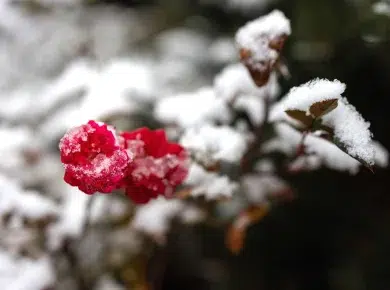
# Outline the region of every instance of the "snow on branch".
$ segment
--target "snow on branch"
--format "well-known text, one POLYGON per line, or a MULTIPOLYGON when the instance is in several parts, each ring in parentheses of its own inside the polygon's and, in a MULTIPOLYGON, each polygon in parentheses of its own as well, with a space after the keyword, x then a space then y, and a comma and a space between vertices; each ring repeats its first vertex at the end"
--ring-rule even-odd
POLYGON ((265 16, 261 17, 246 24, 246 25, 239 29, 236 35, 236 40, 240 53, 241 60, 248 68, 255 82, 259 86, 264 85, 268 80, 270 74, 279 60, 280 53, 286 39, 291 33, 290 22, 280 10, 274 10, 274 11, 265 16))

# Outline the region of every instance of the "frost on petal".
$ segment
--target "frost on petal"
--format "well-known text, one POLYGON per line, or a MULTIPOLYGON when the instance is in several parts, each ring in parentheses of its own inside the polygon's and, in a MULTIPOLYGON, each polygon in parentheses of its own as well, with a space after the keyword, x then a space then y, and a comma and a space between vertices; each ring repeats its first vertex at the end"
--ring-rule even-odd
POLYGON ((116 139, 111 128, 104 124, 100 124, 94 121, 89 121, 87 124, 70 129, 60 141, 59 147, 61 154, 61 162, 68 164, 85 164, 89 160, 93 158, 100 153, 107 154, 112 154, 118 147, 116 139))
POLYGON ((214 160, 221 160, 233 162, 236 162, 240 160, 245 152, 247 146, 245 136, 232 128, 225 126, 220 126, 204 125, 203 127, 188 129, 182 137, 180 143, 194 154, 195 157, 202 161, 212 158, 214 160))
POLYGON ((232 64, 223 69, 214 79, 214 86, 217 96, 224 99, 229 102, 231 102, 236 98, 242 95, 254 96, 260 98, 266 98, 275 99, 280 92, 280 88, 278 83, 276 74, 271 74, 270 78, 266 85, 259 88, 255 84, 247 70, 242 64, 232 64))
POLYGON ((213 89, 211 88, 204 88, 191 93, 187 93, 165 98, 157 101, 155 111, 156 118, 161 121, 168 124, 176 124, 182 127, 189 127, 202 124, 205 122, 214 122, 218 121, 224 123, 228 122, 231 118, 229 108, 223 99, 217 97, 213 89))
POLYGON ((188 156, 186 151, 183 147, 176 143, 172 143, 168 141, 164 130, 151 130, 147 128, 140 128, 131 132, 124 132, 121 134, 123 146, 132 160, 128 165, 125 172, 125 177, 123 181, 123 186, 125 187, 126 193, 134 202, 139 204, 146 203, 151 199, 155 198, 160 195, 171 197, 176 187, 182 183, 188 172, 188 156))
POLYGON ((279 54, 284 44, 286 37, 291 34, 290 22, 281 11, 275 10, 265 16, 261 17, 246 24, 246 25, 239 29, 236 35, 236 41, 240 50, 240 57, 242 62, 247 66, 254 80, 258 86, 264 85, 267 81, 271 72, 279 58, 279 54))
POLYGON ((192 163, 189 172, 188 176, 184 183, 191 188, 191 195, 196 197, 197 196, 204 196, 208 200, 213 200, 221 198, 228 198, 232 197, 233 193, 238 189, 238 184, 232 181, 226 176, 221 176, 214 172, 208 172, 196 163, 192 163))
POLYGON ((129 159, 126 150, 119 147, 119 143, 112 128, 104 124, 97 123, 89 120, 88 124, 74 128, 67 132, 60 142, 61 160, 64 164, 65 170, 64 180, 72 186, 76 186, 85 193, 90 194, 97 192, 101 192, 108 193, 117 188, 124 176, 129 159))
POLYGON ((121 181, 125 175, 125 170, 128 164, 128 156, 126 152, 122 150, 115 151, 110 157, 103 154, 99 154, 93 159, 91 163, 80 166, 81 165, 66 164, 64 165, 65 169, 65 174, 64 178, 66 182, 73 186, 77 186, 82 191, 88 194, 92 194, 96 192, 109 193, 118 188, 121 181))

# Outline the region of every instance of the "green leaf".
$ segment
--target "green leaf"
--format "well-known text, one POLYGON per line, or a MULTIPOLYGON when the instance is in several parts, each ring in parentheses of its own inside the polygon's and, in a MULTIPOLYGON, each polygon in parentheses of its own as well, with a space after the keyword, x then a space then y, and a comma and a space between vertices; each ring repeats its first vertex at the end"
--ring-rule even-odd
POLYGON ((330 112, 336 108, 337 108, 338 104, 338 99, 328 99, 330 100, 320 101, 322 102, 317 102, 311 105, 309 110, 311 114, 314 118, 317 118, 322 116, 330 112))
POLYGON ((307 112, 295 109, 293 110, 286 110, 285 113, 290 117, 300 122, 306 126, 307 127, 311 127, 313 123, 314 120, 313 117, 306 115, 306 113, 307 112))

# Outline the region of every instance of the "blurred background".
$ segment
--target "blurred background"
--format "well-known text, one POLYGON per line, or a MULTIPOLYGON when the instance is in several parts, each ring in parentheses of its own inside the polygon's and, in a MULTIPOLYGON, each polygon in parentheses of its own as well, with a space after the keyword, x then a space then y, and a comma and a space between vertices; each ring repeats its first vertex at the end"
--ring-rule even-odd
MULTIPOLYGON (((225 66, 238 60, 234 39, 235 31, 248 21, 278 8, 291 20, 292 32, 282 55, 290 70, 291 78, 281 81, 283 91, 317 77, 340 80, 347 84, 346 97, 370 123, 375 138, 390 150, 390 2, 362 0, 171 0, 106 1, 91 0, 0 0, 0 171, 2 176, 13 180, 24 189, 43 192, 62 202, 70 189, 62 181, 62 170, 57 151, 58 140, 68 128, 98 116, 123 128, 132 128, 144 125, 155 126, 146 112, 151 100, 177 92, 190 91, 213 82, 213 77, 225 66), (131 90, 133 97, 124 100, 118 96, 125 90, 131 90)), ((196 289, 371 290, 390 290, 390 169, 379 170, 373 174, 364 170, 355 176, 324 170, 301 174, 290 180, 298 193, 297 198, 274 209, 258 224, 250 228, 242 254, 232 255, 225 247, 225 229, 208 226, 173 226, 166 247, 153 251, 146 274, 158 289, 196 289)), ((89 231, 78 245, 65 241, 62 252, 76 246, 82 268, 72 269, 74 260, 56 262, 55 267, 61 275, 54 289, 131 289, 126 284, 126 274, 113 262, 138 240, 119 228, 123 218, 116 219, 123 206, 118 198, 120 206, 105 210, 101 217, 96 213, 94 230, 89 231), (108 262, 98 262, 102 253, 115 256, 108 262), (80 270, 88 273, 76 287, 77 274, 80 270), (100 221, 108 217, 116 220, 118 227, 100 221)), ((26 235, 1 228, 0 289, 37 289, 10 286, 11 277, 3 250, 25 242, 26 235)), ((64 201, 63 208, 68 208, 71 216, 83 213, 76 208, 87 203, 82 195, 75 194, 72 201, 64 201)), ((80 236, 83 226, 79 224, 68 229, 68 236, 80 236)), ((17 190, 7 182, 1 181, 0 191, 17 190)), ((20 248, 34 256, 38 249, 20 248)), ((40 275, 37 269, 32 275, 40 275)))

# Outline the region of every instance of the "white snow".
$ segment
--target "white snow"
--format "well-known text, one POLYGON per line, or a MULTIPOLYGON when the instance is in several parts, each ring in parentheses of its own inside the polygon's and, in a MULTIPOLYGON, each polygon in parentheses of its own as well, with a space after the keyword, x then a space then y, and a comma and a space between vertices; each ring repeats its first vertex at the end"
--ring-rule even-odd
POLYGON ((346 147, 347 152, 351 155, 359 158, 363 160, 368 164, 373 165, 375 156, 372 140, 372 134, 369 129, 370 123, 365 121, 361 115, 357 111, 354 106, 350 105, 347 100, 344 98, 339 101, 338 107, 323 117, 324 124, 328 125, 334 128, 335 137, 343 143, 346 147))
POLYGON ((182 201, 177 199, 167 200, 161 197, 156 199, 149 202, 148 204, 140 206, 137 209, 134 217, 131 224, 133 228, 140 231, 152 236, 158 236, 165 235, 169 229, 171 220, 176 216, 183 210, 185 206, 182 201))
POLYGON ((372 10, 375 14, 382 15, 390 17, 390 3, 384 0, 385 1, 380 1, 373 4, 372 6, 372 10))
POLYGON ((238 184, 232 181, 226 176, 219 175, 214 172, 208 172, 202 167, 196 163, 192 163, 189 170, 189 173, 184 183, 191 188, 191 195, 196 197, 199 196, 204 196, 208 200, 213 200, 221 198, 231 198, 233 194, 238 188, 238 184))
POLYGON ((31 145, 35 143, 34 140, 32 131, 26 126, 10 127, 0 126, 0 158, 1 162, 0 167, 1 169, 6 170, 14 175, 17 175, 19 168, 25 164, 25 159, 21 153, 31 145))
POLYGON ((280 121, 285 120, 294 124, 298 123, 287 116, 284 110, 293 110, 295 109, 305 111, 306 115, 310 115, 309 109, 312 104, 331 99, 338 99, 338 106, 334 110, 322 116, 323 124, 333 128, 335 136, 346 148, 347 152, 352 156, 364 160, 367 164, 374 165, 374 150, 371 137, 373 136, 369 130, 370 124, 364 120, 362 116, 356 111, 355 107, 349 104, 346 98, 341 95, 344 91, 346 86, 337 80, 331 81, 324 79, 316 79, 297 87, 292 88, 288 94, 278 103, 273 106, 270 115, 270 121, 280 121))
POLYGON ((323 101, 331 99, 342 99, 341 95, 345 92, 346 85, 337 80, 332 81, 325 79, 315 79, 311 81, 297 87, 292 88, 286 96, 282 101, 284 105, 284 110, 295 110, 293 109, 301 110, 307 112, 312 104, 323 101))
POLYGON ((238 53, 235 44, 234 40, 231 38, 226 37, 222 37, 214 40, 211 45, 208 51, 209 53, 210 60, 218 64, 226 64, 234 62, 238 60, 238 53))
POLYGON ((165 98, 157 101, 155 111, 156 118, 165 123, 179 125, 184 128, 194 126, 200 125, 204 123, 216 121, 227 122, 230 118, 230 114, 228 106, 225 103, 223 99, 217 98, 212 88, 206 87, 194 92, 181 94, 165 98))
POLYGON ((237 110, 241 110, 247 113, 250 120, 252 124, 257 125, 263 123, 265 115, 265 111, 264 100, 259 98, 255 96, 239 96, 235 101, 233 107, 237 110))
POLYGON ((29 191, 25 191, 16 180, 10 179, 0 174, 0 215, 11 212, 11 211, 19 216, 24 217, 30 219, 38 219, 51 216, 56 216, 58 212, 58 207, 53 201, 48 198, 37 192, 29 191))
POLYGON ((186 28, 176 28, 164 32, 157 36, 156 42, 156 46, 160 55, 174 59, 183 59, 190 60, 194 62, 204 62, 207 60, 204 56, 208 53, 208 49, 210 44, 210 40, 204 35, 194 30, 186 28))
POLYGON ((187 129, 180 142, 183 146, 193 152, 195 158, 206 161, 210 159, 215 160, 221 160, 233 162, 238 162, 242 157, 247 147, 245 135, 242 134, 230 127, 226 126, 221 126, 205 125, 198 128, 193 128, 187 129))
POLYGON ((214 85, 215 91, 217 96, 224 99, 229 102, 231 102, 236 98, 242 95, 254 96, 260 98, 264 98, 275 99, 278 95, 280 91, 280 88, 278 83, 276 74, 272 74, 267 84, 261 87, 260 88, 256 86, 247 70, 244 65, 239 63, 237 64, 233 64, 226 67, 215 77, 214 81, 214 85))
POLYGON ((238 31, 236 35, 236 41, 239 48, 244 49, 251 53, 249 62, 252 67, 261 70, 266 69, 268 63, 273 65, 279 57, 279 53, 274 49, 269 46, 271 41, 286 35, 287 36, 291 34, 290 22, 281 11, 275 10, 267 15, 249 22, 241 28, 238 31))
MULTIPOLYGON (((328 141, 310 134, 305 139, 304 145, 306 146, 306 153, 309 155, 313 154, 321 160, 322 164, 334 170, 347 171, 354 175, 359 171, 360 164, 359 162, 342 151, 335 145, 328 141)), ((274 125, 278 136, 266 143, 263 147, 264 152, 280 151, 285 153, 288 155, 295 155, 297 148, 301 141, 302 134, 287 124, 283 123, 274 125)), ((303 158, 299 158, 302 164, 303 158)), ((308 159, 309 162, 314 160, 312 159, 308 159)), ((312 169, 317 166, 312 165, 312 169)), ((295 163, 294 167, 298 165, 295 163)))
POLYGON ((64 202, 62 206, 62 210, 60 214, 59 221, 55 224, 49 229, 49 247, 54 250, 61 246, 63 239, 68 238, 76 238, 81 236, 83 232, 85 223, 87 218, 87 208, 89 200, 91 196, 85 194, 76 188, 68 185, 63 182, 59 189, 63 191, 64 202))
POLYGON ((258 204, 262 203, 267 200, 267 199, 271 194, 279 192, 287 188, 287 184, 282 180, 276 176, 268 174, 261 175, 251 174, 252 175, 247 175, 242 178, 242 187, 249 202, 253 204, 258 204))
POLYGON ((36 260, 24 258, 17 258, 4 251, 0 251, 0 284, 4 290, 41 290, 51 286, 55 283, 55 277, 54 270, 49 257, 44 256, 36 260))

